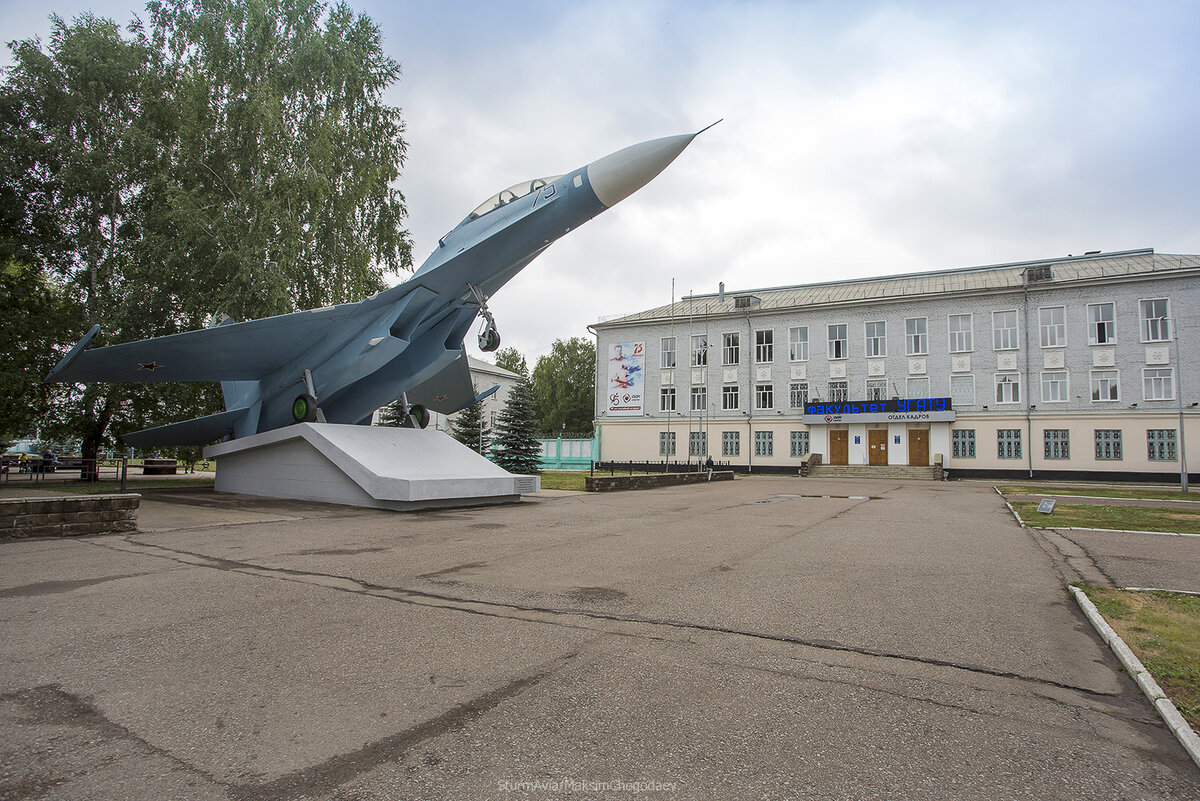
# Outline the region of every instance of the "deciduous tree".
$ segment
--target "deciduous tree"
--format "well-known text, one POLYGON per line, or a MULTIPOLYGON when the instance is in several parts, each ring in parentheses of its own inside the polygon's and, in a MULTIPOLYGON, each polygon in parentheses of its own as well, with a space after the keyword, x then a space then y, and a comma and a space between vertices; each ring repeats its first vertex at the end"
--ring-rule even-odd
POLYGON ((587 339, 574 337, 567 340, 556 340, 549 353, 539 358, 532 374, 533 393, 537 409, 539 430, 542 434, 555 435, 563 431, 588 435, 592 433, 594 420, 596 355, 595 344, 587 339))

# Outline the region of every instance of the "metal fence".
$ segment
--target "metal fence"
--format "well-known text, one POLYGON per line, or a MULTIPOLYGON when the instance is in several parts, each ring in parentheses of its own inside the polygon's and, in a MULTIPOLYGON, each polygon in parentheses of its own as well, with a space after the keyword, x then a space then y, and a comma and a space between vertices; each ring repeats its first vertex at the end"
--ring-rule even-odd
POLYGON ((123 458, 95 460, 86 460, 79 458, 69 458, 48 460, 35 456, 22 459, 5 459, 0 468, 0 485, 6 488, 25 486, 33 488, 74 483, 116 483, 119 491, 124 492, 127 486, 128 460, 123 458))

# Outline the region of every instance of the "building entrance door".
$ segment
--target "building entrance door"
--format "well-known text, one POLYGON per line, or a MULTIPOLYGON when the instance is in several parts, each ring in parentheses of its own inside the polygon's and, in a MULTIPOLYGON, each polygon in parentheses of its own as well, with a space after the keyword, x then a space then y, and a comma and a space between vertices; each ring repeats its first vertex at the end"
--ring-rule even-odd
POLYGON ((884 429, 868 429, 868 461, 869 465, 878 466, 883 466, 888 464, 888 432, 884 429))
POLYGON ((925 429, 911 429, 907 432, 908 438, 908 453, 909 459, 908 464, 912 466, 929 466, 929 431, 925 429))
POLYGON ((848 465, 848 430, 842 430, 834 429, 829 431, 830 457, 830 464, 839 465, 848 465))

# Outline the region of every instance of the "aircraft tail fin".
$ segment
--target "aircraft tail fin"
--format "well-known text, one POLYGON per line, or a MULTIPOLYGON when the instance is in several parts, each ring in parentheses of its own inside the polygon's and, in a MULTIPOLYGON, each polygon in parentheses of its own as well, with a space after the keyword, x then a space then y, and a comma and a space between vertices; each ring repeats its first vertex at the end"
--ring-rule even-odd
POLYGON ((125 434, 122 438, 127 445, 140 448, 164 446, 205 445, 232 433, 238 420, 250 410, 246 408, 237 408, 228 411, 125 434))

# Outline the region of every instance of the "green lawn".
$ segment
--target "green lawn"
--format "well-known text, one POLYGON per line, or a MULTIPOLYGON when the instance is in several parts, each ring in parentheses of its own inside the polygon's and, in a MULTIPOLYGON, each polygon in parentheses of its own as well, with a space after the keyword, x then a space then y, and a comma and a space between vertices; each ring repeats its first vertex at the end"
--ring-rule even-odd
POLYGON ((1180 489, 1161 488, 1063 485, 1044 485, 1032 483, 997 486, 997 490, 1004 495, 1057 495, 1142 499, 1191 500, 1200 501, 1200 492, 1183 493, 1180 489))
POLYGON ((1108 622, 1134 652, 1194 729, 1200 731, 1200 597, 1164 592, 1134 592, 1090 585, 1079 585, 1108 622))
POLYGON ((566 490, 585 491, 585 480, 589 473, 582 471, 545 471, 540 474, 542 489, 566 490))
POLYGON ((1037 502, 1013 502, 1012 506, 1024 522, 1030 526, 1046 528, 1065 527, 1129 530, 1200 534, 1200 509, 1128 506, 1091 505, 1058 503, 1053 513, 1045 514, 1037 512, 1037 502))

